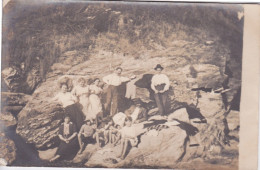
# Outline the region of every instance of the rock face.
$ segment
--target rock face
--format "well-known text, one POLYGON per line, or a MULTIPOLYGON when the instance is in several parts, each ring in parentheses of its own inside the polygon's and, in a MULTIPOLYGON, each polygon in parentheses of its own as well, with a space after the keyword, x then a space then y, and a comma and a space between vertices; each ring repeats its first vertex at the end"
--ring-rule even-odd
POLYGON ((240 112, 231 110, 228 114, 226 118, 227 120, 229 130, 233 131, 234 130, 238 128, 239 128, 240 124, 238 123, 240 122, 239 119, 239 113, 240 112))
POLYGON ((184 142, 187 136, 186 132, 176 126, 173 126, 167 129, 164 129, 158 133, 158 136, 150 136, 149 132, 141 137, 141 141, 142 141, 138 147, 138 148, 129 153, 129 160, 126 160, 126 162, 121 164, 123 164, 125 168, 126 167, 132 168, 137 167, 163 167, 174 168, 178 160, 182 155, 184 151, 184 142))
MULTIPOLYGON (((11 165, 14 160, 15 160, 16 156, 16 148, 14 142, 8 138, 7 138, 3 132, 0 132, 0 159, 4 159, 2 160, 6 161, 7 165, 11 165)), ((1 163, 0 165, 1 167, 1 163)))
POLYGON ((1 112, 0 115, 0 121, 1 127, 6 128, 10 128, 8 127, 15 126, 17 123, 17 121, 15 117, 9 112, 1 112))
POLYGON ((30 111, 27 111, 28 108, 24 108, 24 110, 19 114, 18 123, 16 131, 27 143, 31 143, 35 145, 35 147, 41 149, 51 147, 55 142, 57 138, 58 130, 59 127, 62 122, 63 116, 63 110, 60 106, 56 106, 56 104, 46 103, 41 105, 41 110, 40 114, 36 109, 31 109, 30 107, 30 111), (24 115, 23 115, 24 114, 26 110, 28 114, 24 115))
MULTIPOLYGON (((186 132, 177 126, 170 126, 166 129, 163 129, 159 131, 154 129, 152 130, 146 130, 144 134, 141 134, 140 139, 140 143, 135 147, 131 148, 131 149, 124 160, 119 160, 116 156, 120 154, 120 145, 113 147, 106 146, 102 149, 98 149, 96 145, 88 145, 82 155, 78 155, 73 159, 74 163, 86 161, 86 167, 105 167, 116 168, 114 167, 135 168, 161 167, 174 168, 178 160, 182 155, 184 151, 184 142, 187 136, 186 132)), ((149 124, 147 121, 144 125, 149 124)))
MULTIPOLYGON (((203 31, 180 23, 177 27, 173 27, 177 22, 171 23, 164 21, 165 17, 159 16, 160 23, 156 24, 151 19, 150 15, 142 14, 148 19, 142 19, 135 26, 129 18, 135 17, 135 13, 128 12, 123 9, 118 11, 106 10, 102 7, 96 9, 97 13, 92 11, 91 6, 86 6, 84 10, 81 5, 77 15, 71 15, 63 22, 59 22, 65 12, 72 9, 64 7, 58 8, 49 13, 41 6, 41 10, 47 15, 41 16, 43 20, 52 20, 56 25, 49 24, 37 31, 36 39, 31 39, 32 35, 25 35, 20 39, 16 36, 14 43, 27 39, 31 46, 30 54, 38 53, 45 59, 28 58, 28 63, 39 63, 39 70, 31 68, 24 78, 27 92, 35 90, 28 102, 23 102, 23 99, 18 99, 21 107, 10 107, 6 110, 20 110, 16 132, 28 143, 32 144, 38 149, 44 150, 57 146, 58 142, 57 138, 58 128, 62 121, 63 113, 62 107, 51 101, 59 89, 57 84, 60 79, 66 77, 72 79, 74 87, 81 76, 87 80, 95 78, 101 78, 112 73, 114 68, 120 65, 123 69, 122 76, 129 77, 133 74, 137 76, 136 87, 136 96, 147 103, 149 116, 156 114, 158 110, 155 106, 150 86, 151 79, 155 65, 160 63, 164 68, 163 72, 168 76, 171 82, 171 92, 169 97, 175 103, 172 107, 172 112, 169 117, 168 129, 163 129, 159 131, 146 129, 145 133, 140 136, 140 142, 137 148, 132 149, 124 161, 114 161, 114 157, 119 148, 115 148, 115 152, 107 148, 98 151, 94 146, 88 145, 85 156, 81 158, 75 158, 75 162, 81 162, 87 160, 86 166, 127 167, 155 167, 176 168, 175 161, 191 161, 197 157, 210 160, 212 156, 221 155, 226 141, 224 132, 225 128, 223 121, 224 108, 221 95, 201 91, 193 91, 194 88, 217 89, 221 87, 223 82, 226 78, 224 74, 227 63, 231 59, 229 46, 214 32, 203 31), (76 28, 68 21, 77 21, 77 16, 85 16, 89 22, 82 22, 83 24, 90 23, 91 27, 83 25, 76 28), (191 136, 198 137, 199 149, 187 147, 187 142, 192 140, 191 136), (61 33, 55 36, 49 36, 49 28, 61 33), (44 74, 45 81, 40 84, 39 73, 44 74), (66 31, 73 29, 66 26, 71 26, 75 29, 76 35, 66 31), (39 50, 37 44, 43 44, 43 48, 39 50), (200 37, 211 37, 210 41, 200 37), (196 109, 190 109, 184 105, 191 106, 196 109), (109 17, 103 22, 100 18, 109 17), (162 31, 161 22, 165 26, 162 31), (122 13, 126 16, 125 22, 122 13), (41 41, 46 37, 46 42, 41 41), (151 31, 146 31, 151 28, 153 24, 151 31), (38 33, 43 37, 39 38, 38 33), (37 48, 31 45, 36 44, 37 48), (55 49, 60 49, 57 53, 55 49), (207 121, 202 122, 203 118, 207 121), (120 24, 117 24, 120 19, 120 24)), ((15 91, 21 90, 16 86, 22 77, 20 69, 8 68, 2 72, 6 85, 15 91)), ((21 18, 22 23, 26 23, 34 27, 40 19, 28 23, 27 18, 21 18)), ((238 68, 240 64, 234 63, 233 68, 238 68)), ((21 27, 20 33, 28 28, 21 27)), ((16 101, 15 97, 7 102, 16 101)), ((233 77, 239 81, 238 76, 233 77)), ((169 8, 170 12, 176 12, 169 8)), ((233 88, 234 83, 229 87, 233 88)))
POLYGON ((3 89, 4 91, 19 92, 30 94, 32 93, 37 86, 41 81, 41 79, 39 76, 38 70, 36 69, 32 69, 30 72, 26 73, 21 68, 17 67, 6 67, 2 72, 2 76, 7 89, 3 89))
POLYGON ((23 93, 18 93, 2 92, 1 95, 1 100, 3 108, 2 112, 10 112, 14 115, 16 116, 23 108, 31 98, 31 96, 23 93))

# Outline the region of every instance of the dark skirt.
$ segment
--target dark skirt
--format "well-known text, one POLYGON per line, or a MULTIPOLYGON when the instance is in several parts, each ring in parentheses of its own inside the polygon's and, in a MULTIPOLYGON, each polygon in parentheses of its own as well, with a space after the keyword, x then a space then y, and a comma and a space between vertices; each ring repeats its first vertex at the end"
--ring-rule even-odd
POLYGON ((68 114, 72 122, 76 125, 77 131, 78 132, 83 124, 84 124, 84 115, 80 108, 79 108, 77 104, 74 104, 70 105, 66 107, 65 108, 65 113, 68 114))
POLYGON ((60 143, 58 149, 56 153, 56 155, 60 155, 62 159, 72 157, 74 157, 77 152, 78 152, 79 148, 79 144, 77 138, 77 136, 76 136, 68 143, 65 142, 61 140, 60 139, 60 143))

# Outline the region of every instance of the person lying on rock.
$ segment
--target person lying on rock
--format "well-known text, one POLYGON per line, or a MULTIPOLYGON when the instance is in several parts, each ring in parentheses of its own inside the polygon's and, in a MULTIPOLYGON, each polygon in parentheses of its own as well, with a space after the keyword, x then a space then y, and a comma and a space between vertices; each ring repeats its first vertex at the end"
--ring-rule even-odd
POLYGON ((64 158, 70 155, 74 152, 77 152, 78 148, 78 142, 76 137, 77 135, 77 133, 75 125, 70 121, 70 117, 69 116, 65 116, 64 121, 59 128, 59 132, 58 136, 60 140, 60 143, 56 152, 55 156, 51 159, 50 158, 50 162, 52 162, 60 158, 64 158))
POLYGON ((139 123, 147 120, 148 118, 147 109, 142 106, 143 102, 142 103, 141 99, 138 98, 133 100, 134 101, 134 105, 133 105, 128 109, 125 111, 126 116, 130 116, 132 119, 132 121, 135 125, 135 123, 139 123))
POLYGON ((72 122, 76 125, 77 131, 77 133, 83 124, 84 122, 84 115, 81 109, 76 105, 77 100, 68 90, 68 84, 64 82, 59 84, 61 89, 61 91, 51 100, 59 102, 63 107, 66 115, 67 114, 68 114, 72 122))
POLYGON ((168 97, 168 92, 170 85, 169 77, 164 74, 162 74, 162 70, 165 69, 159 64, 158 63, 154 69, 157 73, 152 77, 151 82, 151 88, 154 92, 154 96, 156 104, 159 110, 159 114, 162 116, 166 116, 166 115, 168 111, 167 101, 168 97))
POLYGON ((127 149, 130 147, 128 146, 133 147, 137 146, 138 142, 137 135, 136 137, 135 129, 132 125, 132 118, 130 117, 126 117, 125 120, 125 125, 121 130, 121 148, 120 155, 117 156, 121 159, 124 159, 126 155, 127 151, 127 149))
POLYGON ((89 120, 85 120, 85 124, 83 124, 78 134, 78 139, 80 148, 79 153, 80 155, 83 151, 84 147, 88 145, 89 144, 94 143, 96 142, 98 146, 99 147, 100 147, 99 134, 99 133, 95 126, 91 126, 91 121, 89 120))

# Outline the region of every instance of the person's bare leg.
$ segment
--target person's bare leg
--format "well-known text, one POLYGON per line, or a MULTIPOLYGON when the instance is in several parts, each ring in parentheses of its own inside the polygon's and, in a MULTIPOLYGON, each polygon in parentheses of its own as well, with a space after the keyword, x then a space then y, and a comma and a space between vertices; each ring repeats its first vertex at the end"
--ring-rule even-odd
POLYGON ((121 159, 124 159, 125 157, 126 152, 129 144, 129 140, 127 139, 125 139, 124 142, 125 143, 124 146, 122 156, 121 154, 121 159))
POLYGON ((98 114, 95 119, 96 126, 98 127, 98 114))
POLYGON ((81 135, 78 135, 78 140, 80 148, 81 150, 82 148, 82 142, 81 135))
POLYGON ((99 148, 100 147, 101 147, 99 139, 99 134, 96 132, 93 137, 95 138, 99 148))
POLYGON ((121 158, 121 157, 123 153, 125 143, 123 138, 121 141, 121 148, 120 146, 121 150, 120 148, 120 154, 116 156, 119 158, 121 158))
POLYGON ((109 141, 109 131, 105 130, 104 133, 104 141, 106 145, 109 141))
POLYGON ((79 154, 81 154, 83 150, 83 143, 81 137, 81 135, 78 135, 79 146, 80 146, 79 154))
POLYGON ((58 155, 54 156, 51 160, 50 158, 50 162, 53 162, 59 158, 60 158, 60 155, 58 155))
POLYGON ((112 134, 112 139, 111 143, 114 145, 116 139, 114 138, 116 138, 115 134, 112 134))
POLYGON ((109 130, 109 144, 113 143, 112 142, 112 132, 113 131, 109 130))
POLYGON ((116 136, 115 134, 115 138, 114 145, 115 147, 117 143, 121 144, 119 142, 120 140, 120 136, 116 136))

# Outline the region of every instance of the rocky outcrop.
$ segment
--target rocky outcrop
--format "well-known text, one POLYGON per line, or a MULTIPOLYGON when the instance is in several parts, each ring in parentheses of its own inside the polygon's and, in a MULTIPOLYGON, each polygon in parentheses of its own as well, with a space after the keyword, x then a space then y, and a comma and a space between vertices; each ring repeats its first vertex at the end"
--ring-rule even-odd
MULTIPOLYGON (((176 161, 191 161, 199 157, 206 160, 219 156, 225 152, 227 143, 224 118, 225 108, 221 94, 209 93, 209 92, 220 88, 229 75, 231 89, 240 84, 241 64, 241 46, 240 41, 243 25, 237 18, 237 12, 243 9, 232 10, 218 9, 211 7, 204 9, 193 6, 165 6, 162 15, 155 15, 156 9, 145 5, 132 8, 122 6, 114 7, 107 4, 98 5, 92 4, 76 4, 72 6, 40 6, 32 4, 32 10, 23 10, 23 8, 17 8, 16 18, 8 17, 15 10, 5 9, 4 19, 6 20, 3 45, 8 49, 3 51, 4 67, 2 73, 3 81, 7 87, 5 91, 29 93, 33 93, 31 98, 27 99, 26 95, 12 94, 2 97, 6 113, 0 115, 1 120, 9 122, 10 126, 16 124, 11 114, 16 113, 18 118, 16 132, 22 137, 25 142, 33 145, 38 149, 44 150, 57 146, 58 142, 57 138, 58 128, 62 121, 63 115, 63 108, 51 100, 59 90, 57 84, 61 78, 66 77, 71 78, 75 86, 78 78, 82 77, 88 80, 95 78, 101 78, 108 74, 112 73, 114 68, 120 65, 123 69, 123 76, 129 77, 133 74, 137 76, 136 87, 136 96, 144 101, 150 117, 157 114, 158 110, 155 106, 150 84, 154 66, 160 63, 164 68, 163 72, 171 79, 170 97, 171 101, 171 113, 166 121, 162 123, 169 128, 163 129, 151 129, 145 128, 145 132, 140 136, 140 142, 137 148, 132 149, 123 162, 110 157, 116 153, 104 147, 100 152, 93 146, 88 146, 85 156, 79 162, 87 160, 86 166, 127 167, 155 167, 176 168, 176 161), (192 142, 192 137, 199 139, 199 147, 188 147, 192 142), (226 71, 228 65, 233 72, 233 80, 226 71), (216 27, 215 23, 222 23, 220 27, 216 27), (190 11, 183 18, 184 11, 190 11), (52 21, 42 25, 42 21, 52 21), (196 22, 189 21, 194 18, 196 22), (192 14, 197 14, 195 18, 192 14)), ((238 132, 237 123, 238 117, 231 112, 226 119, 229 129, 238 132)), ((238 110, 239 102, 233 102, 232 108, 238 110)), ((227 95, 227 101, 234 94, 230 90, 227 95)), ((14 6, 19 6, 19 2, 13 2, 14 6)))
POLYGON ((3 109, 2 111, 5 112, 10 112, 14 115, 16 116, 23 108, 31 98, 31 96, 23 93, 16 93, 6 92, 2 92, 1 94, 1 98, 3 109))
MULTIPOLYGON (((78 155, 74 158, 73 163, 85 162, 86 160, 85 166, 90 167, 106 167, 113 168, 117 167, 132 168, 164 167, 170 168, 174 168, 178 160, 182 155, 185 147, 184 142, 187 136, 186 132, 177 126, 169 126, 165 129, 158 130, 154 129, 148 130, 149 125, 153 124, 153 121, 149 121, 144 123, 136 125, 134 126, 146 126, 145 131, 140 135, 139 139, 139 143, 136 147, 132 147, 124 160, 118 159, 117 157, 120 153, 121 145, 114 146, 116 147, 106 146, 102 149, 98 149, 96 145, 91 144, 87 146, 82 155, 78 155)), ((163 123, 159 125, 167 125, 163 123)))
POLYGON ((25 93, 30 94, 34 91, 37 86, 42 80, 39 75, 39 74, 38 70, 34 68, 35 69, 30 70, 30 72, 25 72, 22 68, 16 67, 6 67, 2 72, 2 76, 7 89, 3 89, 4 91, 17 92, 25 93))
POLYGON ((6 135, 2 132, 0 132, 0 157, 1 161, 0 162, 0 166, 4 166, 4 164, 9 165, 13 164, 12 163, 16 158, 16 150, 15 143, 13 141, 6 137, 6 135))
POLYGON ((0 115, 0 123, 2 128, 5 129, 16 125, 17 123, 17 121, 15 117, 9 112, 1 112, 0 115))
POLYGON ((226 118, 227 119, 227 123, 229 128, 230 131, 231 129, 231 131, 239 128, 240 124, 239 121, 240 123, 239 118, 239 113, 240 112, 236 111, 231 110, 228 114, 226 118))
POLYGON ((52 146, 53 146, 53 144, 57 143, 56 138, 57 140, 58 129, 62 121, 63 117, 63 110, 60 105, 59 107, 54 103, 44 102, 46 103, 42 103, 40 112, 36 109, 38 108, 31 109, 33 108, 27 106, 19 115, 18 119, 18 123, 16 131, 27 143, 31 143, 35 145, 35 147, 39 149, 48 148, 52 146), (23 114, 26 113, 26 115, 23 114))

